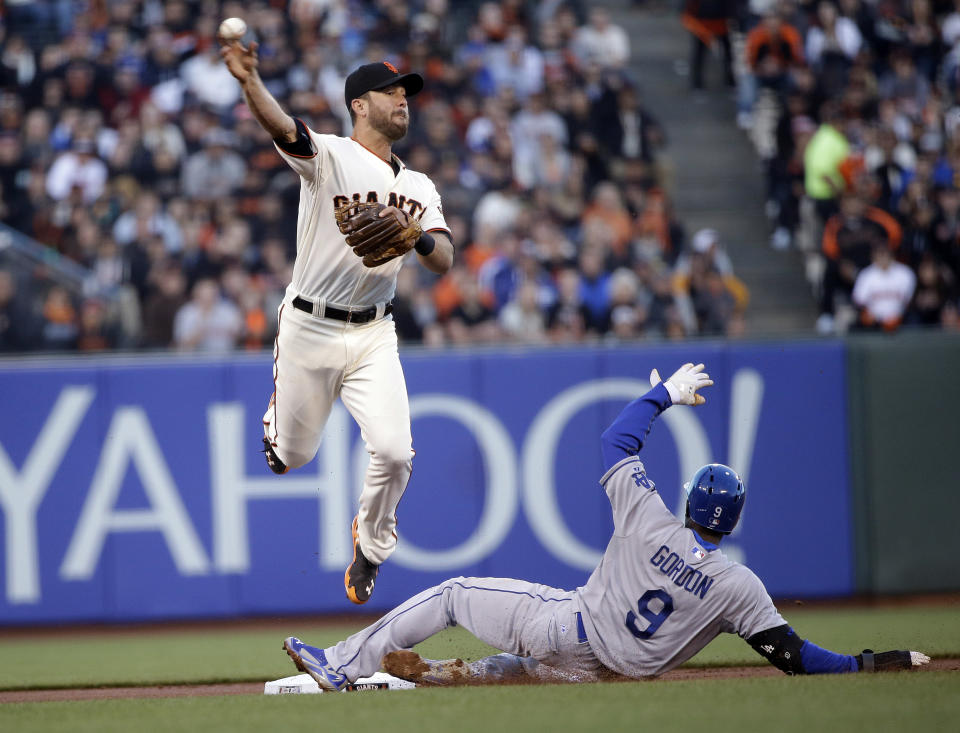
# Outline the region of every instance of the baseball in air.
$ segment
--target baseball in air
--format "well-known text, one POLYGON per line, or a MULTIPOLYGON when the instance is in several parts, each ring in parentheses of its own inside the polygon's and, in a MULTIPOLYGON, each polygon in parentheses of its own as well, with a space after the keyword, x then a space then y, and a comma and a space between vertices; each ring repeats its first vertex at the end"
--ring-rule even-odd
POLYGON ((228 41, 240 40, 246 32, 247 28, 245 21, 240 18, 232 17, 222 21, 218 30, 218 37, 223 40, 228 41))

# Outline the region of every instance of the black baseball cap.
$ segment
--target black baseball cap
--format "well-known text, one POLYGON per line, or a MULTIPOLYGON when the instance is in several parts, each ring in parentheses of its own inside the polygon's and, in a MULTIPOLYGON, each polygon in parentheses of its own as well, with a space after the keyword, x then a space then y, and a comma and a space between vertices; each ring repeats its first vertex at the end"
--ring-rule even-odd
POLYGON ((344 92, 346 106, 350 109, 352 100, 357 98, 369 91, 377 90, 398 84, 404 87, 408 98, 421 91, 424 85, 423 77, 416 73, 400 74, 396 67, 390 63, 385 61, 363 65, 351 73, 346 79, 344 92))

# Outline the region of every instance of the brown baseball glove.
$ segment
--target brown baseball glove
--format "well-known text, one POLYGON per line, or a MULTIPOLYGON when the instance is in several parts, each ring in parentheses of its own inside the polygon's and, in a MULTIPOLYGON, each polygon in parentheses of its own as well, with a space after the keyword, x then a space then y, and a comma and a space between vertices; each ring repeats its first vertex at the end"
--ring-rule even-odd
POLYGON ((414 218, 408 218, 408 225, 403 225, 392 213, 382 217, 378 216, 384 208, 384 204, 352 201, 348 201, 335 209, 335 217, 340 232, 345 235, 346 242, 361 259, 366 267, 376 267, 405 254, 414 247, 423 232, 420 225, 414 218))

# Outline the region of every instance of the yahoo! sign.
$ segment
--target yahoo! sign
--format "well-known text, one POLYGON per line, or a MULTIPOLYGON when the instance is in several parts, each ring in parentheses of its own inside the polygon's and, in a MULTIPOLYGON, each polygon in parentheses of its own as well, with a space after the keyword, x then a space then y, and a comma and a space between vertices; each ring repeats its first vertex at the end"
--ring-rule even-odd
MULTIPOLYGON (((595 482, 600 475, 599 435, 624 404, 648 388, 641 375, 695 358, 706 361, 717 382, 703 409, 675 408, 664 413, 641 456, 670 508, 682 509, 679 486, 701 463, 718 460, 738 467, 748 486, 749 499, 740 531, 724 550, 747 560, 774 593, 848 593, 853 585, 848 522, 841 351, 836 347, 710 347, 695 355, 688 349, 552 351, 406 356, 416 455, 413 478, 398 513, 400 541, 373 598, 384 609, 427 585, 454 574, 519 576, 568 587, 583 583, 607 543, 611 526, 606 498, 595 482), (833 543, 820 534, 809 548, 783 545, 783 535, 812 515, 835 530, 833 543), (813 465, 831 479, 807 486, 813 465), (784 470, 791 460, 807 461, 807 470, 784 470), (815 381, 807 391, 794 388, 805 379, 815 381)), ((348 530, 367 457, 351 418, 339 405, 333 412, 316 462, 285 477, 274 477, 257 454, 259 417, 269 384, 267 359, 219 363, 166 360, 69 366, 62 362, 0 368, 0 388, 10 421, 0 429, 0 504, 4 552, 0 620, 11 622, 225 615, 262 612, 338 611, 349 607, 339 586, 351 554, 348 530)))

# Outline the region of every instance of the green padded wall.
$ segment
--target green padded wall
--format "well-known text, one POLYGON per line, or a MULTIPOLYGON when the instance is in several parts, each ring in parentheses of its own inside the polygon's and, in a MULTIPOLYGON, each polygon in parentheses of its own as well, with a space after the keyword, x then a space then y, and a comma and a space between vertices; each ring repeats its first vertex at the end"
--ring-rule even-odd
POLYGON ((960 527, 960 337, 939 332, 920 334, 900 333, 895 336, 851 337, 848 341, 848 367, 850 439, 858 591, 873 593, 900 593, 960 590, 960 566, 957 549, 957 534, 960 527))

